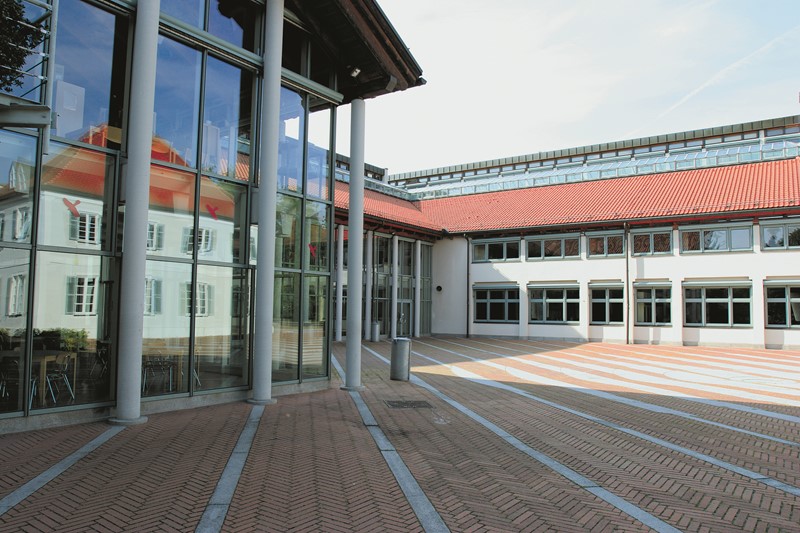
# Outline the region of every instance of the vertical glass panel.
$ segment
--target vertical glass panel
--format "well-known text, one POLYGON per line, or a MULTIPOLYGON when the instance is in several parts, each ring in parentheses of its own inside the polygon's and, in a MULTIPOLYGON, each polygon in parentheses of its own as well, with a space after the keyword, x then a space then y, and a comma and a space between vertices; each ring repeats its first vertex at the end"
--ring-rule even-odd
POLYGON ((473 261, 483 261, 487 260, 486 251, 486 244, 477 244, 473 246, 473 261))
POLYGON ((410 276, 413 274, 414 244, 413 242, 400 240, 398 244, 399 251, 398 252, 399 256, 398 260, 399 272, 400 276, 410 276))
POLYGON ((636 305, 636 319, 637 323, 641 323, 646 324, 652 323, 653 319, 652 314, 652 306, 651 302, 647 301, 638 301, 636 305))
POLYGON ((519 241, 512 241, 505 243, 506 251, 506 259, 519 259, 519 241))
POLYGON ((561 243, 562 243, 561 239, 553 239, 549 240, 544 240, 544 257, 562 257, 561 243))
POLYGON ((547 302, 547 321, 559 322, 564 321, 564 306, 563 302, 547 302))
POLYGON ((682 251, 700 251, 700 231, 686 231, 681 233, 681 246, 682 251))
POLYGON ((618 323, 623 322, 623 316, 624 316, 622 303, 618 302, 610 302, 608 308, 609 306, 609 322, 618 323))
POLYGON ((184 166, 195 167, 197 160, 197 141, 199 117, 199 104, 201 61, 202 53, 161 35, 159 39, 156 77, 154 138, 152 148, 152 159, 184 166))
POLYGON ((21 47, 32 52, 27 53, 25 58, 17 58, 16 62, 4 54, 2 64, 6 67, 26 73, 31 75, 7 72, 2 72, 3 77, 0 83, 0 92, 5 93, 39 103, 42 95, 42 82, 38 76, 44 76, 44 64, 41 54, 43 49, 44 37, 39 28, 46 28, 48 24, 46 20, 40 24, 30 24, 40 19, 47 12, 41 7, 37 6, 30 2, 2 2, 4 17, 8 17, 2 22, 2 29, 7 35, 15 34, 13 41, 4 35, 4 44, 9 43, 16 47, 21 47))
POLYGON ((527 241, 527 257, 530 259, 537 259, 542 257, 542 241, 539 240, 527 241))
MULTIPOLYGON (((150 186, 150 201, 148 217, 148 229, 155 237, 148 245, 148 254, 157 256, 180 257, 185 258, 193 253, 195 244, 194 235, 195 174, 153 165, 151 169, 150 186)), ((213 237, 208 234, 204 246, 213 245, 213 237)))
POLYGON ((650 245, 650 234, 635 234, 633 237, 633 253, 638 254, 646 254, 651 252, 650 245))
POLYGON ((301 207, 301 199, 293 196, 278 194, 277 218, 276 223, 276 259, 275 266, 279 268, 287 268, 300 269, 300 253, 301 207))
POLYGON ((123 116, 128 35, 128 22, 126 18, 114 15, 78 0, 62 0, 59 5, 53 101, 52 106, 57 118, 52 132, 56 136, 79 140, 91 144, 116 148, 120 147, 123 116))
POLYGON ((662 232, 658 233, 653 233, 653 251, 656 253, 667 253, 671 252, 671 232, 662 232))
POLYGON ((588 245, 589 249, 589 255, 605 255, 605 239, 602 237, 591 237, 587 240, 589 241, 588 245))
POLYGON ((261 5, 247 0, 211 0, 208 17, 208 32, 234 45, 250 51, 257 51, 255 46, 262 14, 264 9, 261 5))
POLYGON ((487 243, 488 253, 488 260, 500 260, 504 259, 505 248, 504 243, 487 243))
POLYGON ((35 168, 36 148, 36 138, 16 134, 0 129, 0 241, 29 243, 31 239, 32 219, 32 197, 35 168))
POLYGON ((728 302, 710 302, 706 301, 706 324, 729 324, 730 319, 729 316, 728 302))
POLYGON ((303 147, 305 135, 305 106, 303 96, 285 87, 281 88, 281 112, 279 138, 279 150, 278 189, 298 192, 302 192, 303 178, 303 147))
POLYGON ((299 74, 304 74, 303 66, 305 62, 307 42, 308 38, 306 33, 290 23, 285 23, 283 30, 282 61, 282 67, 299 74))
POLYGON ((568 302, 566 305, 567 309, 567 313, 566 320, 569 322, 579 322, 580 318, 579 319, 580 311, 580 304, 576 302, 568 302))
POLYGON ((328 300, 328 284, 329 278, 325 276, 307 276, 305 279, 303 308, 304 312, 303 329, 303 357, 302 361, 304 378, 325 376, 327 369, 327 343, 328 331, 327 322, 328 300))
POLYGON ((160 7, 162 13, 173 17, 192 26, 202 29, 205 27, 204 22, 205 0, 161 0, 160 7))
POLYGON ((294 381, 299 379, 298 370, 299 366, 300 296, 300 274, 277 272, 275 278, 273 322, 274 327, 273 336, 273 382, 294 381))
POLYGON ((306 246, 304 252, 306 269, 328 272, 328 205, 315 202, 306 202, 305 225, 305 236, 306 246))
POLYGON ((732 312, 733 324, 738 325, 750 325, 750 303, 744 303, 734 302, 732 305, 732 312))
POLYGON ((206 75, 202 140, 203 152, 201 167, 204 171, 218 174, 244 181, 249 179, 250 174, 253 76, 250 71, 229 64, 209 56, 206 69, 206 75))
POLYGON ((800 246, 800 226, 788 226, 788 246, 793 247, 800 246))
POLYGON ((787 317, 786 313, 787 309, 786 302, 767 302, 767 324, 772 325, 785 326, 787 322, 786 317, 787 317))
POLYGON ((245 259, 245 252, 243 244, 244 232, 247 217, 246 206, 247 187, 220 179, 203 176, 201 179, 199 227, 196 244, 199 257, 205 260, 242 263, 245 259), (210 237, 206 237, 205 232, 210 232, 210 237))
POLYGON ((702 310, 702 302, 685 302, 685 323, 688 325, 700 325, 703 323, 702 310))
POLYGON ((763 246, 766 248, 783 248, 785 245, 784 226, 778 226, 776 227, 763 227, 763 246))
POLYGON ((657 302, 655 305, 655 319, 656 323, 665 324, 671 323, 671 304, 668 302, 657 302))
POLYGON ((195 366, 192 372, 196 390, 204 390, 244 386, 248 385, 249 365, 249 275, 246 269, 199 265, 197 269, 197 280, 195 297, 197 314, 194 343, 195 366))
POLYGON ((593 301, 591 305, 591 321, 597 323, 601 323, 606 322, 606 305, 605 301, 593 301))
POLYGON ((147 261, 146 267, 142 362, 142 396, 151 396, 188 391, 188 382, 191 300, 191 282, 192 270, 189 264, 158 261, 147 261))
POLYGON ((33 319, 32 395, 29 400, 34 408, 57 407, 110 400, 110 386, 111 366, 101 375, 97 366, 102 359, 108 365, 113 364, 112 345, 110 337, 112 300, 115 289, 113 275, 114 268, 109 258, 67 253, 40 252, 37 257, 35 297, 33 319))
POLYGON ((530 301, 530 315, 529 320, 532 322, 540 322, 544 320, 544 305, 542 301, 530 301))
POLYGON ((751 241, 751 228, 747 228, 734 228, 730 230, 731 246, 730 244, 732 250, 744 250, 752 248, 751 241))
POLYGON ((42 244, 79 249, 108 250, 111 244, 112 190, 110 184, 114 175, 114 162, 112 158, 89 149, 55 143, 51 143, 51 151, 44 161, 42 171, 38 234, 38 240, 42 244))
POLYGON ((728 250, 727 235, 727 230, 706 230, 703 232, 704 244, 704 250, 728 250))
POLYGON ((608 255, 618 255, 623 253, 623 236, 609 236, 607 239, 607 251, 608 255))
POLYGON ((314 42, 311 42, 311 54, 310 77, 312 80, 324 86, 333 88, 332 80, 333 66, 335 63, 324 53, 323 49, 314 42))
MULTIPOLYGON (((306 192, 307 196, 326 200, 330 199, 329 185, 330 169, 329 162, 331 139, 332 107, 326 105, 309 114, 308 127, 307 179, 306 192)), ((313 99, 310 105, 314 106, 313 99)))
MULTIPOLYGON (((0 252, 0 294, 3 294, 3 311, 0 315, 0 412, 22 411, 26 390, 23 371, 26 348, 28 292, 30 286, 29 275, 30 251, 11 248, 2 248, 0 252)), ((29 395, 26 399, 32 399, 34 395, 29 395)))
POLYGON ((575 238, 573 239, 564 239, 564 256, 570 257, 574 257, 580 255, 579 239, 575 238))

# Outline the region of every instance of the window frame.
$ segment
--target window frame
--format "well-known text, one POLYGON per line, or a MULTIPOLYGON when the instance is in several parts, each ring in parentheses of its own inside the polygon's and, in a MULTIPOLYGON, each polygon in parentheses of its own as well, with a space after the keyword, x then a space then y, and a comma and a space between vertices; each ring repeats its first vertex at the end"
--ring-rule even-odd
POLYGON ((23 316, 25 314, 27 289, 27 274, 20 273, 10 275, 7 281, 6 304, 6 316, 11 317, 23 316))
POLYGON ((162 223, 148 221, 147 232, 146 250, 149 252, 162 250, 164 248, 165 230, 165 225, 162 223))
POLYGON ((77 217, 68 212, 69 220, 68 226, 69 228, 69 239, 79 243, 90 244, 100 244, 102 235, 102 218, 99 213, 91 212, 81 212, 77 217))
POLYGON ((591 259, 596 258, 618 258, 626 256, 627 249, 627 245, 624 231, 615 231, 611 232, 589 233, 586 234, 587 243, 586 244, 586 250, 587 258, 591 259), (608 253, 608 239, 612 237, 620 237, 622 246, 621 252, 612 254, 608 253), (603 239, 603 253, 592 253, 591 248, 591 243, 592 239, 603 239))
POLYGON ((671 284, 667 284, 651 285, 652 284, 641 285, 634 283, 633 289, 634 293, 634 326, 640 326, 651 327, 668 326, 672 326, 672 299, 671 284), (650 308, 651 321, 640 321, 638 311, 640 302, 649 304, 650 308), (667 304, 669 321, 660 323, 657 319, 657 304, 667 304), (657 290, 669 290, 669 297, 657 297, 657 290), (640 299, 639 291, 645 291, 649 291, 649 297, 645 299, 640 299))
POLYGON ((528 261, 579 260, 581 257, 581 237, 579 233, 572 233, 570 234, 544 235, 533 237, 526 237, 524 240, 525 260, 528 261), (560 241, 560 255, 555 255, 549 256, 545 255, 545 241, 560 241), (573 255, 565 255, 566 248, 565 243, 572 240, 576 240, 578 245, 577 248, 577 254, 573 255), (530 244, 538 241, 540 244, 540 255, 537 257, 530 255, 530 244))
POLYGON ((706 284, 684 283, 681 288, 683 292, 683 327, 718 328, 729 328, 744 329, 753 327, 753 311, 752 307, 753 295, 752 284, 723 283, 719 284, 706 284), (708 303, 727 303, 728 323, 708 323, 708 303), (738 303, 748 303, 749 323, 734 323, 734 305, 738 303), (689 315, 686 308, 690 304, 700 304, 701 321, 689 323, 687 319, 689 315), (707 289, 725 289, 729 292, 726 298, 706 297, 707 289), (733 297, 733 289, 745 289, 749 289, 749 298, 733 297), (701 290, 700 298, 687 296, 687 290, 701 290))
POLYGON ((68 276, 66 295, 67 299, 66 314, 76 316, 93 316, 97 314, 96 306, 98 295, 98 276, 82 275, 77 276, 68 276))
POLYGON ((150 276, 146 276, 145 279, 145 289, 143 315, 148 316, 152 316, 162 314, 163 286, 162 280, 150 276))
POLYGON ((631 241, 631 256, 646 256, 650 255, 657 256, 673 255, 673 231, 670 227, 663 229, 632 230, 630 233, 631 241), (665 251, 655 251, 655 234, 665 234, 669 235, 669 250, 665 251), (636 237, 640 237, 647 234, 648 238, 648 251, 642 252, 636 252, 636 237))
POLYGON ((594 285, 589 283, 589 325, 607 325, 616 326, 625 324, 625 310, 624 306, 625 292, 625 287, 621 284, 610 284, 594 285), (605 319, 601 321, 595 319, 593 311, 594 303, 604 303, 605 311, 605 319), (611 321, 611 313, 612 305, 617 306, 621 306, 622 318, 618 321, 611 321), (612 298, 609 291, 618 290, 622 291, 622 296, 612 298), (595 298, 594 291, 604 291, 604 296, 601 298, 595 298))
POLYGON ((753 251, 753 223, 739 223, 737 224, 728 224, 693 226, 687 226, 679 228, 679 253, 682 255, 687 254, 687 255, 707 253, 728 253, 749 252, 753 251), (712 231, 725 231, 726 241, 726 249, 706 249, 706 232, 712 231), (749 245, 745 248, 732 248, 731 230, 749 229, 749 245), (695 250, 686 250, 684 243, 684 235, 689 233, 698 233, 698 243, 699 249, 695 250))
POLYGON ((529 311, 528 324, 546 324, 569 325, 580 323, 580 285, 544 285, 530 284, 527 286, 528 306, 529 311), (562 314, 563 320, 550 320, 548 317, 548 304, 556 304, 560 302, 562 306, 562 314), (578 304, 578 316, 577 320, 568 320, 569 315, 568 311, 570 304, 578 304), (542 305, 542 320, 537 320, 532 318, 534 314, 532 311, 533 305, 538 303, 542 305), (562 291, 562 298, 548 298, 548 291, 556 291, 558 290, 562 291), (542 298, 534 298, 531 293, 536 290, 542 290, 542 298), (578 296, 575 298, 569 298, 568 291, 578 290, 578 296))
POLYGON ((771 329, 800 329, 800 294, 796 298, 791 296, 791 290, 795 289, 800 293, 800 286, 800 282, 793 282, 773 283, 765 282, 763 287, 764 295, 765 327, 771 329), (781 324, 770 322, 769 308, 771 304, 780 303, 784 304, 784 322, 781 324), (769 289, 782 289, 784 293, 782 298, 770 297, 768 294, 769 289), (791 321, 794 314, 794 305, 797 306, 799 319, 797 324, 792 324, 791 321))
POLYGON ((520 302, 519 287, 501 286, 473 286, 473 323, 489 323, 512 324, 519 323, 519 310, 520 302), (503 302, 503 319, 494 319, 491 315, 492 303, 498 303, 503 302), (517 303, 516 318, 509 318, 509 304, 517 303), (485 319, 478 319, 478 305, 486 305, 485 319), (503 298, 493 298, 491 293, 496 291, 502 291, 504 294, 503 298), (479 298, 479 292, 486 292, 486 298, 479 298), (513 294, 513 298, 508 296, 513 294))
POLYGON ((764 221, 759 224, 760 228, 760 250, 769 252, 781 250, 800 250, 800 242, 794 246, 789 243, 789 238, 793 230, 800 232, 800 220, 795 219, 793 220, 786 220, 779 223, 775 222, 768 222, 764 221), (766 246, 767 239, 765 237, 765 232, 770 229, 781 228, 783 231, 783 244, 779 246, 766 246))
POLYGON ((472 241, 472 252, 471 263, 485 263, 508 262, 520 261, 521 257, 520 243, 521 239, 493 239, 489 240, 472 241), (501 244, 503 248, 503 257, 498 259, 493 259, 489 258, 489 245, 501 244), (515 257, 509 257, 508 250, 508 244, 510 243, 516 244, 517 248, 517 253, 515 257), (481 246, 485 248, 483 254, 484 259, 476 259, 476 249, 481 246))

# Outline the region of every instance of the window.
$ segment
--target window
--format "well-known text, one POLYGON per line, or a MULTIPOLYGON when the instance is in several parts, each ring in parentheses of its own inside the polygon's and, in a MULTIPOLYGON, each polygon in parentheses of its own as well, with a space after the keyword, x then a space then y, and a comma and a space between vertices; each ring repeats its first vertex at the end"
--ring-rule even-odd
POLYGON ((474 293, 475 301, 475 322, 518 322, 519 318, 519 289, 515 288, 487 288, 485 289, 475 289, 474 293))
POLYGON ((767 327, 800 327, 800 285, 793 286, 766 286, 765 289, 767 312, 767 327))
POLYGON ((532 287, 528 286, 530 312, 529 317, 529 323, 559 323, 580 322, 580 292, 578 287, 532 287))
POLYGON ((591 317, 590 319, 592 324, 618 324, 623 323, 624 316, 623 309, 623 287, 609 287, 607 288, 591 288, 591 317))
POLYGON ((213 251, 214 243, 214 231, 208 228, 199 228, 197 239, 194 238, 194 228, 188 227, 183 230, 182 247, 183 253, 192 254, 196 243, 199 253, 208 253, 213 251))
POLYGON ((577 235, 563 237, 553 236, 526 240, 527 250, 527 260, 533 260, 572 257, 579 257, 580 253, 580 237, 577 235))
POLYGON ((636 287, 635 291, 636 301, 636 325, 667 325, 671 323, 671 288, 667 287, 636 287))
POLYGON ((715 286, 711 287, 693 286, 684 286, 685 325, 702 327, 711 326, 749 326, 751 322, 751 288, 747 286, 715 286))
MULTIPOLYGON (((213 315, 213 297, 214 287, 206 283, 197 283, 197 288, 195 306, 195 312, 196 316, 208 316, 213 315)), ((191 302, 192 298, 191 290, 193 286, 187 281, 184 285, 182 293, 182 308, 187 316, 191 314, 192 308, 191 302)))
POLYGON ((633 247, 633 255, 639 255, 668 254, 672 252, 672 242, 671 244, 672 231, 668 230, 666 231, 640 232, 632 233, 633 247))
POLYGON ((97 277, 88 277, 76 276, 67 278, 67 294, 66 313, 72 315, 92 315, 96 314, 96 310, 95 303, 96 299, 97 277))
POLYGON ((145 279, 144 315, 152 315, 161 314, 162 310, 161 306, 162 294, 162 282, 160 280, 149 277, 145 279))
POLYGON ((752 250, 752 226, 720 227, 716 226, 707 228, 681 230, 681 253, 704 252, 718 252, 744 250, 752 250))
POLYGON ((784 224, 780 225, 766 224, 762 225, 762 249, 768 250, 800 248, 800 222, 790 224, 784 224))
POLYGON ((22 316, 25 312, 26 286, 26 274, 15 274, 8 279, 7 286, 7 316, 11 317, 18 316, 22 316))
POLYGON ((29 238, 31 223, 31 211, 30 207, 26 206, 14 209, 13 214, 13 239, 17 241, 25 241, 29 238))
POLYGON ((488 262, 514 260, 519 259, 519 240, 511 240, 507 241, 478 242, 473 245, 473 262, 488 262))
POLYGON ((91 213, 80 213, 77 217, 69 213, 69 236, 70 240, 74 240, 79 242, 93 244, 99 244, 101 232, 100 225, 100 215, 91 213))
POLYGON ((148 251, 155 251, 163 249, 164 243, 164 226, 165 225, 153 222, 148 222, 147 237, 146 247, 148 251))
POLYGON ((624 254, 624 238, 623 234, 614 234, 612 235, 597 235, 588 237, 588 253, 589 257, 604 257, 624 254))

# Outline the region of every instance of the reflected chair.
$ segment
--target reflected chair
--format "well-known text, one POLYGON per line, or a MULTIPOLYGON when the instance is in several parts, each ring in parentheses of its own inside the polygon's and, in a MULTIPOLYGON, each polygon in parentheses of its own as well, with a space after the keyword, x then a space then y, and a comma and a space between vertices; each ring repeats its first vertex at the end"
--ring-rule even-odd
POLYGON ((99 381, 104 378, 108 371, 108 355, 106 347, 98 347, 95 353, 95 358, 88 376, 95 382, 99 381), (97 375, 95 378, 95 373, 97 370, 97 375))
POLYGON ((74 391, 69 379, 70 366, 73 358, 71 354, 65 353, 61 353, 57 357, 53 366, 47 369, 46 376, 46 382, 53 404, 57 404, 57 396, 60 396, 59 382, 63 382, 72 400, 75 401, 75 396, 74 391))

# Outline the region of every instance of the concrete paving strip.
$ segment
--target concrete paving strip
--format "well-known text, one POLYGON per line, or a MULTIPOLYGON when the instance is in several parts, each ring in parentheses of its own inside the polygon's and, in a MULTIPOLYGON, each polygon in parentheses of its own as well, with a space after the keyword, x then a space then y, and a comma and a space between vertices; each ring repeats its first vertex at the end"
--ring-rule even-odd
POLYGON ((483 377, 454 365, 439 361, 429 356, 412 351, 413 354, 435 363, 451 369, 455 375, 483 385, 506 391, 585 419, 601 425, 685 455, 711 464, 722 469, 727 470, 795 496, 800 496, 800 488, 788 484, 756 472, 718 459, 712 456, 698 452, 623 426, 542 398, 532 395, 521 389, 483 377))
POLYGON ((115 426, 109 428, 101 434, 79 449, 46 470, 0 500, 0 517, 9 510, 43 487, 48 483, 60 475, 90 453, 122 431, 126 427, 122 426, 115 426))
POLYGON ((215 533, 221 531, 225 519, 255 436, 264 410, 264 405, 255 405, 251 411, 234 449, 200 520, 195 530, 199 533, 215 533))
MULTIPOLYGON (((374 417, 358 391, 348 391, 370 433, 403 492, 426 533, 442 533, 450 531, 394 447, 378 425, 374 417)), ((333 355, 331 359, 343 382, 345 379, 345 371, 333 355)))
MULTIPOLYGON (((480 424, 518 450, 524 453, 539 463, 556 472, 575 484, 645 525, 658 532, 667 533, 679 533, 680 531, 646 511, 628 502, 622 498, 599 486, 593 481, 526 444, 501 428, 470 409, 441 392, 431 385, 417 377, 412 375, 411 382, 427 390, 473 420, 480 424)), ((362 347, 367 351, 388 365, 389 360, 367 347, 362 347)))

